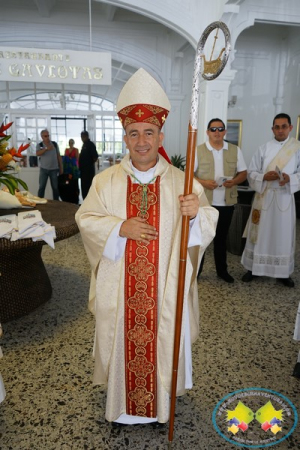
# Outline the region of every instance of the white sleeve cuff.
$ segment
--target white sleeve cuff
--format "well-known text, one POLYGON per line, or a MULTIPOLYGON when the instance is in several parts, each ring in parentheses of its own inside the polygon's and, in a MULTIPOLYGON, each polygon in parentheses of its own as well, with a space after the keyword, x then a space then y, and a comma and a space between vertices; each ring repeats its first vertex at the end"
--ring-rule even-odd
POLYGON ((103 252, 103 256, 115 262, 122 258, 124 254, 127 240, 127 238, 119 236, 119 232, 122 224, 124 222, 119 222, 113 229, 108 238, 103 252))
POLYGON ((197 215, 194 219, 190 220, 189 226, 190 226, 189 230, 189 234, 188 247, 199 246, 197 245, 202 245, 202 232, 200 226, 200 211, 198 211, 197 215))

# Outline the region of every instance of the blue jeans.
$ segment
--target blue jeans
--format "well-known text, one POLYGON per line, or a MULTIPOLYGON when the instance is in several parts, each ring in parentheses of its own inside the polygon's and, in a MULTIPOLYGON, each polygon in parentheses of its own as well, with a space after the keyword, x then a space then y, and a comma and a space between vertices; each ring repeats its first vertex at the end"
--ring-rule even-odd
POLYGON ((50 170, 42 168, 40 168, 39 181, 39 185, 38 196, 44 199, 44 195, 46 186, 48 180, 48 176, 50 179, 51 185, 53 193, 53 199, 55 200, 59 200, 58 181, 58 169, 50 170))

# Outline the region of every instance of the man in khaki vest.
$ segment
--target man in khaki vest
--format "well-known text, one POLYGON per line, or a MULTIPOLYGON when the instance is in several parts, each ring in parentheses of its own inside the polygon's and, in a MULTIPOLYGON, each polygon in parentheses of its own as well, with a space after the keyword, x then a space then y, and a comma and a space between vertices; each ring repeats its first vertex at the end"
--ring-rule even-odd
MULTIPOLYGON (((214 118, 208 123, 207 130, 208 141, 197 147, 197 151, 195 163, 195 177, 203 185, 209 203, 219 211, 219 218, 214 241, 214 256, 217 275, 222 279, 228 283, 233 283, 234 279, 227 271, 226 241, 232 217, 234 210, 234 206, 237 202, 237 185, 243 182, 247 177, 247 168, 241 150, 236 146, 225 141, 226 129, 224 122, 218 118, 214 118)), ((202 270, 204 261, 203 257, 199 271, 199 275, 202 270)))

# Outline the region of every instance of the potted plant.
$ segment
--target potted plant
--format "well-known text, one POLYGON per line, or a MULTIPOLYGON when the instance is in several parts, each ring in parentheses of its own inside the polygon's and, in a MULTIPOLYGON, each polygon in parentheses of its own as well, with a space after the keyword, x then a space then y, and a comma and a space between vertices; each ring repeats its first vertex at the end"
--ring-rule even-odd
POLYGON ((179 154, 180 155, 175 154, 174 156, 171 156, 171 159, 172 165, 178 168, 183 171, 184 171, 186 163, 186 158, 179 154))

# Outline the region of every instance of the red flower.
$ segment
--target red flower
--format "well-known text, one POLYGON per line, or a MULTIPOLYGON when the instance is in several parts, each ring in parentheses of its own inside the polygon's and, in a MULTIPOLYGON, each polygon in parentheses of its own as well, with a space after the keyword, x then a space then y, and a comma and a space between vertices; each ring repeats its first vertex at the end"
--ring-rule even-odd
POLYGON ((5 133, 4 135, 4 131, 5 131, 9 128, 10 128, 13 123, 14 122, 11 122, 5 125, 4 124, 3 122, 0 128, 0 137, 6 137, 5 133))
POLYGON ((17 153, 17 151, 14 147, 10 149, 9 148, 8 153, 9 153, 13 156, 15 156, 17 153))
POLYGON ((18 150, 18 154, 22 153, 23 151, 30 147, 30 143, 24 145, 22 144, 21 144, 18 150))
POLYGON ((21 144, 18 150, 18 152, 15 148, 11 148, 8 152, 9 153, 13 156, 14 160, 16 158, 21 158, 23 157, 22 152, 27 149, 30 145, 30 143, 24 145, 22 144, 21 144))

